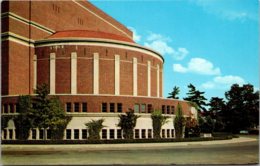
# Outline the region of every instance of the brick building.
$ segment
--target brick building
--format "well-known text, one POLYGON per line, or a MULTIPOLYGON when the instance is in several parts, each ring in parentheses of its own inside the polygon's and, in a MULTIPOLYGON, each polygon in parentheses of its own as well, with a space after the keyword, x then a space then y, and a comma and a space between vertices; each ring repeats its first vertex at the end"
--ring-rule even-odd
MULTIPOLYGON (((16 108, 17 100, 19 95, 32 95, 37 84, 47 83, 50 88, 50 94, 58 97, 62 103, 67 114, 73 117, 66 130, 64 139, 86 139, 87 131, 84 124, 90 120, 104 118, 106 127, 101 132, 102 139, 117 139, 122 138, 122 132, 118 126, 118 115, 131 109, 141 116, 138 120, 134 133, 136 138, 152 138, 152 122, 149 114, 157 108, 172 118, 162 129, 162 137, 171 138, 175 136, 173 122, 175 107, 181 103, 185 116, 192 116, 196 110, 184 101, 168 99, 163 99, 163 57, 155 51, 137 44, 133 41, 132 32, 105 13, 87 1, 8 1, 2 2, 2 11, 1 15, 2 27, 2 83, 2 115, 17 115, 16 108)), ((16 139, 14 124, 11 120, 2 132, 2 139, 16 139)), ((42 139, 42 129, 33 129, 28 139, 42 139)))

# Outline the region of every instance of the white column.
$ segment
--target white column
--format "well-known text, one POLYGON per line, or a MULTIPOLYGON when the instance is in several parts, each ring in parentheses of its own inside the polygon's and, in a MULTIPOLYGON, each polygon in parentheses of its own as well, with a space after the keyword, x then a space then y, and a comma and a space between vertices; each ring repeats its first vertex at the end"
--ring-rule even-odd
POLYGON ((31 140, 32 140, 32 130, 30 128, 29 135, 28 139, 31 140))
POLYGON ((39 128, 36 128, 36 140, 39 140, 40 138, 40 133, 39 128))
POLYGON ((66 139, 66 135, 67 135, 66 129, 65 128, 64 133, 63 139, 65 140, 66 139))
POLYGON ((114 131, 114 139, 117 139, 117 127, 114 131))
POLYGON ((33 80, 34 78, 33 87, 35 90, 37 87, 37 55, 34 55, 33 63, 34 69, 34 77, 33 80))
POLYGON ((151 63, 149 60, 147 63, 147 80, 148 78, 147 83, 147 96, 150 97, 151 95, 151 63))
POLYGON ((160 69, 158 63, 157 66, 157 97, 160 97, 160 69))
POLYGON ((72 52, 71 55, 71 94, 77 94, 77 54, 76 52, 72 52))
POLYGON ((55 86, 56 78, 55 74, 56 76, 56 70, 55 72, 56 68, 55 55, 55 53, 50 53, 50 94, 55 94, 55 86))
POLYGON ((9 140, 10 138, 9 129, 7 127, 6 132, 7 134, 6 139, 9 140))
POLYGON ((99 55, 98 53, 94 53, 94 57, 93 64, 94 62, 93 66, 94 70, 93 68, 93 78, 94 76, 93 81, 93 94, 99 94, 99 55))
POLYGON ((82 129, 79 129, 79 139, 82 140, 82 129))
POLYGON ((115 95, 120 95, 120 57, 119 55, 115 55, 115 95))
POLYGON ((109 129, 105 129, 107 130, 107 139, 110 139, 110 130, 109 129))
POLYGON ((11 139, 15 140, 16 138, 16 131, 17 130, 13 129, 13 138, 11 139))
POLYGON ((137 96, 138 93, 137 90, 138 92, 137 87, 137 58, 133 58, 133 96, 137 96))
POLYGON ((71 129, 71 139, 74 140, 74 129, 71 129))

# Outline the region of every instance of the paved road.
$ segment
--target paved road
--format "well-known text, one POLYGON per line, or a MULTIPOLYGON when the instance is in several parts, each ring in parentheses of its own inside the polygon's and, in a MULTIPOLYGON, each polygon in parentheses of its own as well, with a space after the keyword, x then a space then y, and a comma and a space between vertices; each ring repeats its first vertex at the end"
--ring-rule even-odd
MULTIPOLYGON (((131 148, 116 150, 118 148, 111 149, 104 147, 105 151, 98 148, 86 149, 83 144, 82 148, 78 148, 71 151, 69 150, 73 146, 63 149, 62 151, 52 150, 52 151, 45 149, 42 151, 32 149, 12 151, 11 149, 7 150, 4 148, 2 159, 4 165, 10 164, 13 165, 17 164, 30 165, 45 165, 49 164, 56 165, 67 165, 80 164, 84 165, 89 164, 160 164, 166 164, 259 164, 259 147, 258 140, 254 139, 246 141, 242 138, 239 139, 234 139, 232 143, 224 142, 220 143, 212 141, 208 142, 198 142, 182 143, 167 146, 167 144, 161 144, 161 146, 153 146, 150 144, 146 149, 145 147, 137 149, 131 148)), ((146 144, 138 144, 142 146, 146 144)), ((102 147, 101 145, 96 147, 102 147)), ((160 144, 152 144, 156 145, 160 144)))

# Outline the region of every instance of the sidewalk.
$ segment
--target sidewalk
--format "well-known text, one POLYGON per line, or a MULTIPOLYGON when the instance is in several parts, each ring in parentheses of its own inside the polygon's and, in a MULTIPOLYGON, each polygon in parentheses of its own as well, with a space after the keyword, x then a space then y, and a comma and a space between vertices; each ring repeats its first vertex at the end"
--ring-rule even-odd
POLYGON ((234 138, 230 140, 226 140, 206 141, 184 142, 162 143, 147 143, 115 144, 82 144, 74 145, 76 144, 70 145, 71 144, 59 145, 9 145, 11 144, 3 145, 1 147, 2 151, 54 151, 52 152, 58 151, 62 151, 66 150, 73 151, 80 151, 111 150, 127 150, 148 149, 154 149, 167 148, 180 147, 178 148, 194 145, 202 145, 200 146, 209 145, 229 144, 256 141, 259 139, 255 138, 250 138, 242 136, 238 138, 234 138))

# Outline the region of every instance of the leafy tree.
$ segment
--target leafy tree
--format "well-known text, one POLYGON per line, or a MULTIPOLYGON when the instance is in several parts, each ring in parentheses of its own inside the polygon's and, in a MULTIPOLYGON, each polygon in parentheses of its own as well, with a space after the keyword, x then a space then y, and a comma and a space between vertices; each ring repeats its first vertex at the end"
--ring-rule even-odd
POLYGON ((199 137, 200 135, 200 130, 198 122, 195 118, 188 118, 187 120, 186 118, 185 129, 185 137, 199 137))
MULTIPOLYGON (((59 129, 60 130, 62 130, 59 132, 63 132, 65 128, 63 127, 67 125, 71 118, 67 118, 65 113, 63 109, 60 105, 61 105, 58 99, 53 97, 51 98, 48 97, 49 92, 49 88, 46 84, 42 84, 44 85, 37 86, 36 92, 37 94, 35 98, 34 99, 34 110, 35 110, 33 115, 34 117, 33 126, 39 128, 43 128, 45 131, 48 127, 53 135, 51 136, 53 139, 57 139, 57 134, 55 137, 53 133, 57 133, 59 129)), ((46 135, 44 131, 44 139, 46 139, 46 135)), ((63 136, 58 136, 61 137, 63 136)))
POLYGON ((166 98, 179 99, 178 94, 179 96, 180 91, 179 87, 175 86, 174 87, 171 93, 168 93, 169 96, 166 98))
POLYGON ((176 138, 182 138, 183 136, 183 131, 185 124, 185 118, 184 118, 181 105, 178 103, 177 107, 176 116, 174 120, 174 124, 176 136, 176 138))
POLYGON ((215 125, 215 123, 213 119, 209 116, 203 116, 205 117, 200 117, 199 122, 199 126, 202 133, 212 133, 214 129, 215 125))
POLYGON ((233 132, 233 133, 237 133, 241 130, 245 130, 252 127, 257 127, 259 124, 259 91, 255 92, 254 87, 250 84, 246 84, 240 87, 238 84, 233 84, 235 85, 232 85, 230 90, 225 93, 225 96, 227 100, 227 108, 225 114, 227 118, 227 130, 233 132))
POLYGON ((163 116, 160 110, 155 110, 151 115, 153 128, 153 132, 154 138, 158 139, 162 137, 160 135, 162 126, 167 123, 167 119, 170 117, 164 116, 163 116))
POLYGON ((100 139, 100 133, 102 128, 106 126, 103 126, 104 119, 100 119, 98 120, 93 120, 87 123, 85 123, 85 126, 88 128, 89 132, 89 139, 94 140, 100 139))
POLYGON ((30 96, 28 95, 26 96, 19 96, 18 101, 17 113, 18 111, 19 113, 14 119, 14 121, 16 129, 17 132, 16 132, 18 139, 25 140, 29 137, 29 132, 32 127, 33 129, 33 124, 35 123, 35 119, 34 115, 35 111, 32 107, 32 100, 30 96))
POLYGON ((196 89, 194 85, 190 84, 188 86, 189 90, 188 94, 187 92, 188 97, 182 99, 195 103, 197 106, 199 111, 204 111, 204 112, 207 110, 205 109, 207 108, 203 107, 207 105, 206 102, 207 99, 203 96, 205 92, 201 92, 197 90, 196 89))
POLYGON ((119 117, 120 120, 118 126, 121 127, 121 128, 123 132, 123 137, 126 139, 133 139, 133 129, 135 128, 137 120, 140 116, 135 115, 133 110, 129 110, 131 111, 126 112, 126 114, 120 114, 119 117))

